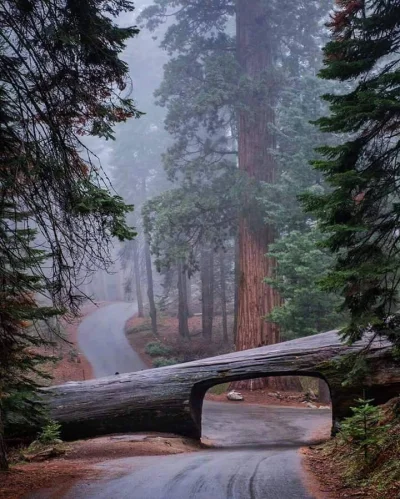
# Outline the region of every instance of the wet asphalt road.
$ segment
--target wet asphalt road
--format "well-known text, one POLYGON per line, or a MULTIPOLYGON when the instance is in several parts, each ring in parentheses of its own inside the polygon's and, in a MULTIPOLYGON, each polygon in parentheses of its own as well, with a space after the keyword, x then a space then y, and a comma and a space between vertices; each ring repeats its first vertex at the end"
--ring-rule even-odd
MULTIPOLYGON (((203 412, 203 436, 213 442, 213 448, 198 452, 177 455, 140 457, 109 461, 96 466, 103 471, 101 479, 78 483, 65 495, 64 499, 313 499, 304 486, 299 448, 311 443, 312 432, 330 421, 331 414, 329 410, 302 409, 278 407, 266 407, 236 403, 205 402, 203 412)), ((136 354, 129 355, 123 337, 123 323, 132 313, 132 304, 115 304, 99 310, 83 321, 79 333, 79 342, 82 350, 94 367, 96 376, 107 375, 116 371, 122 372, 141 367, 136 354)))
POLYGON ((122 373, 137 371, 148 368, 138 355, 132 350, 124 332, 124 327, 127 320, 137 312, 137 305, 134 303, 114 303, 97 310, 84 319, 78 329, 78 341, 79 347, 92 366, 94 374, 96 378, 113 375, 117 372, 122 373))
POLYGON ((71 489, 65 499, 258 499, 313 499, 304 486, 299 448, 311 442, 311 432, 330 420, 330 411, 322 410, 265 407, 248 405, 206 402, 203 415, 203 432, 205 437, 213 440, 215 447, 209 450, 180 455, 141 457, 115 460, 96 466, 103 471, 101 481, 82 482, 71 489))

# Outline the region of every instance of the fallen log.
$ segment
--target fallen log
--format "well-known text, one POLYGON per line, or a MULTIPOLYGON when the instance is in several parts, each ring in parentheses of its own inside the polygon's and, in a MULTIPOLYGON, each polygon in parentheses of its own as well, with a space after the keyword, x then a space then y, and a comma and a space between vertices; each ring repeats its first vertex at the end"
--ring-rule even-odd
POLYGON ((63 438, 67 440, 90 437, 114 433, 142 431, 155 431, 173 433, 195 438, 201 438, 201 414, 204 395, 209 388, 217 384, 264 376, 307 375, 323 379, 328 383, 330 389, 334 424, 349 414, 349 409, 355 399, 364 395, 382 404, 400 392, 400 365, 393 356, 390 343, 380 341, 373 342, 364 357, 369 372, 362 378, 350 385, 343 385, 349 368, 349 360, 367 346, 365 341, 350 346, 342 343, 336 331, 277 344, 182 364, 82 382, 71 382, 64 385, 44 389, 43 394, 52 418, 61 424, 63 438))

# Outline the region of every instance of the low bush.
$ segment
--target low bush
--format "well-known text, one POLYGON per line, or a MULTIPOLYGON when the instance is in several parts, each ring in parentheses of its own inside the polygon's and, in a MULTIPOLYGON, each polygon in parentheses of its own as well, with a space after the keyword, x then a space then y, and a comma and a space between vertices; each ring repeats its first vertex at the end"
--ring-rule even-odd
POLYGON ((141 333, 146 332, 146 333, 152 331, 151 326, 151 322, 147 320, 142 323, 132 327, 128 327, 127 332, 128 335, 141 333))
POLYGON ((356 406, 351 408, 353 415, 343 421, 339 435, 339 439, 345 444, 347 444, 351 455, 354 456, 354 461, 362 468, 374 460, 379 452, 386 436, 389 426, 381 423, 382 417, 382 409, 371 404, 372 400, 359 399, 356 406))
POLYGON ((153 360, 153 367, 157 368, 160 367, 164 367, 172 365, 178 364, 182 361, 180 359, 174 358, 158 357, 153 360))
POLYGON ((61 425, 54 421, 49 421, 43 428, 41 432, 38 436, 38 440, 41 444, 46 445, 61 441, 60 440, 60 434, 61 425))
POLYGON ((150 342, 146 345, 145 350, 146 354, 147 354, 152 357, 165 357, 171 354, 172 353, 172 349, 164 345, 159 342, 150 342))

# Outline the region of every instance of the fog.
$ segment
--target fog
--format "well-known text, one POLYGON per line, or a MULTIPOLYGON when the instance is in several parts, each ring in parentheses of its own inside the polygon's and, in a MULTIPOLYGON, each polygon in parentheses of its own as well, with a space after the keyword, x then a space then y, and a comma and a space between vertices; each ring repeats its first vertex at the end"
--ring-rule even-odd
MULTIPOLYGON (((276 312, 278 281, 270 292, 263 280, 274 278, 274 261, 285 258, 293 244, 305 247, 318 240, 313 219, 305 213, 297 197, 304 192, 323 192, 325 188, 320 176, 308 163, 315 158, 314 147, 334 141, 334 137, 322 134, 309 122, 327 113, 327 106, 319 96, 333 89, 333 83, 321 80, 317 75, 322 66, 322 49, 328 35, 325 24, 332 6, 330 2, 301 2, 295 7, 289 2, 257 2, 260 13, 235 10, 232 2, 158 2, 136 2, 136 12, 118 18, 119 25, 137 24, 142 31, 129 41, 122 58, 129 66, 130 84, 126 90, 144 115, 116 126, 114 142, 90 138, 86 143, 96 155, 113 190, 135 207, 128 217, 129 224, 135 227, 138 234, 134 241, 115 242, 113 253, 114 264, 108 271, 99 271, 85 280, 82 292, 96 300, 123 300, 138 303, 143 315, 150 306, 147 296, 150 258, 156 308, 174 316, 182 306, 189 317, 196 312, 211 316, 202 326, 212 330, 213 314, 231 317, 237 311, 240 273, 258 282, 254 295, 255 304, 264 316, 276 312), (268 258, 269 251, 278 253, 274 258, 268 258), (258 240, 252 240, 251 232, 257 233, 258 240)), ((263 344, 274 332, 267 327, 259 341, 263 344)), ((309 326, 316 330, 326 326, 315 318, 309 326)), ((290 339, 292 325, 286 325, 283 335, 290 339)), ((236 325, 229 325, 231 336, 236 325)))

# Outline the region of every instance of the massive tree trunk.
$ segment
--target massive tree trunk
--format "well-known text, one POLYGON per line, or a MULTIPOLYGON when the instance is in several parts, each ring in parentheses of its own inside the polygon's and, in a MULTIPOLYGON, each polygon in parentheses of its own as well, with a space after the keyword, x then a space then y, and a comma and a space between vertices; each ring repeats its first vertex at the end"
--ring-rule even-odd
POLYGON ((219 253, 220 275, 220 289, 221 311, 222 317, 223 339, 224 343, 228 343, 229 340, 228 335, 227 317, 226 302, 226 286, 225 263, 225 255, 223 250, 221 249, 219 253))
POLYGON ((202 295, 202 333, 204 338, 211 340, 212 336, 214 308, 214 254, 211 248, 203 248, 201 252, 201 273, 202 295))
MULTIPOLYGON (((273 126, 275 122, 275 96, 273 59, 275 50, 264 0, 237 0, 237 57, 244 76, 249 82, 244 104, 239 113, 239 137, 238 141, 239 159, 239 169, 245 173, 250 180, 254 180, 256 185, 260 182, 274 183, 276 179, 276 164, 273 153, 276 146, 273 126)), ((236 341, 236 350, 243 350, 279 342, 279 331, 276 324, 266 321, 266 317, 281 302, 278 293, 264 282, 265 277, 271 276, 275 263, 273 259, 267 257, 269 246, 275 239, 274 227, 265 225, 261 211, 254 201, 254 194, 249 194, 239 224, 239 273, 238 318, 236 341)), ((237 388, 261 389, 266 383, 264 379, 250 383, 241 383, 237 388)), ((275 379, 274 388, 293 388, 282 383, 275 379)))
POLYGON ((179 335, 183 338, 189 338, 188 314, 187 297, 186 271, 183 264, 179 262, 178 267, 178 309, 179 331, 179 335))
POLYGON ((183 435, 199 438, 201 434, 201 417, 203 398, 207 390, 216 384, 249 378, 287 374, 300 376, 315 375, 325 377, 331 389, 333 418, 336 423, 350 414, 355 400, 363 395, 378 404, 387 402, 390 398, 398 396, 400 388, 400 371, 398 363, 390 349, 390 345, 380 340, 375 341, 364 355, 369 373, 361 380, 354 380, 354 384, 343 384, 348 374, 348 360, 366 346, 368 339, 353 345, 343 344, 335 331, 323 334, 297 339, 285 344, 266 346, 256 350, 232 353, 210 359, 203 359, 189 363, 125 374, 84 382, 77 382, 45 389, 44 395, 49 404, 49 416, 61 424, 62 437, 66 439, 84 438, 113 433, 140 431, 174 432, 183 435))
MULTIPOLYGON (((239 169, 258 182, 264 181, 274 183, 276 174, 276 165, 272 151, 275 147, 275 139, 272 127, 275 121, 273 89, 273 45, 269 35, 268 18, 263 0, 237 0, 237 50, 238 60, 244 74, 253 89, 246 92, 246 101, 239 114, 239 169)), ((257 207, 253 204, 252 199, 248 199, 246 208, 241 217, 239 231, 240 278, 239 283, 238 324, 236 343, 237 351, 264 345, 273 344, 279 341, 279 332, 276 325, 264 319, 280 301, 278 294, 263 282, 264 278, 271 275, 274 264, 273 260, 265 256, 275 236, 273 228, 265 225, 257 207)))
POLYGON ((136 293, 138 308, 138 317, 144 317, 143 296, 142 298, 140 267, 139 246, 137 241, 133 241, 133 262, 135 278, 135 283, 136 293))
POLYGON ((154 288, 153 281, 152 264, 149 244, 146 238, 144 251, 145 251, 146 270, 147 280, 147 293, 149 301, 149 305, 150 315, 152 327, 152 331, 154 335, 157 335, 157 314, 154 297, 154 288))
POLYGON ((0 471, 7 471, 8 469, 8 464, 4 439, 4 426, 2 418, 2 410, 0 406, 0 471))

